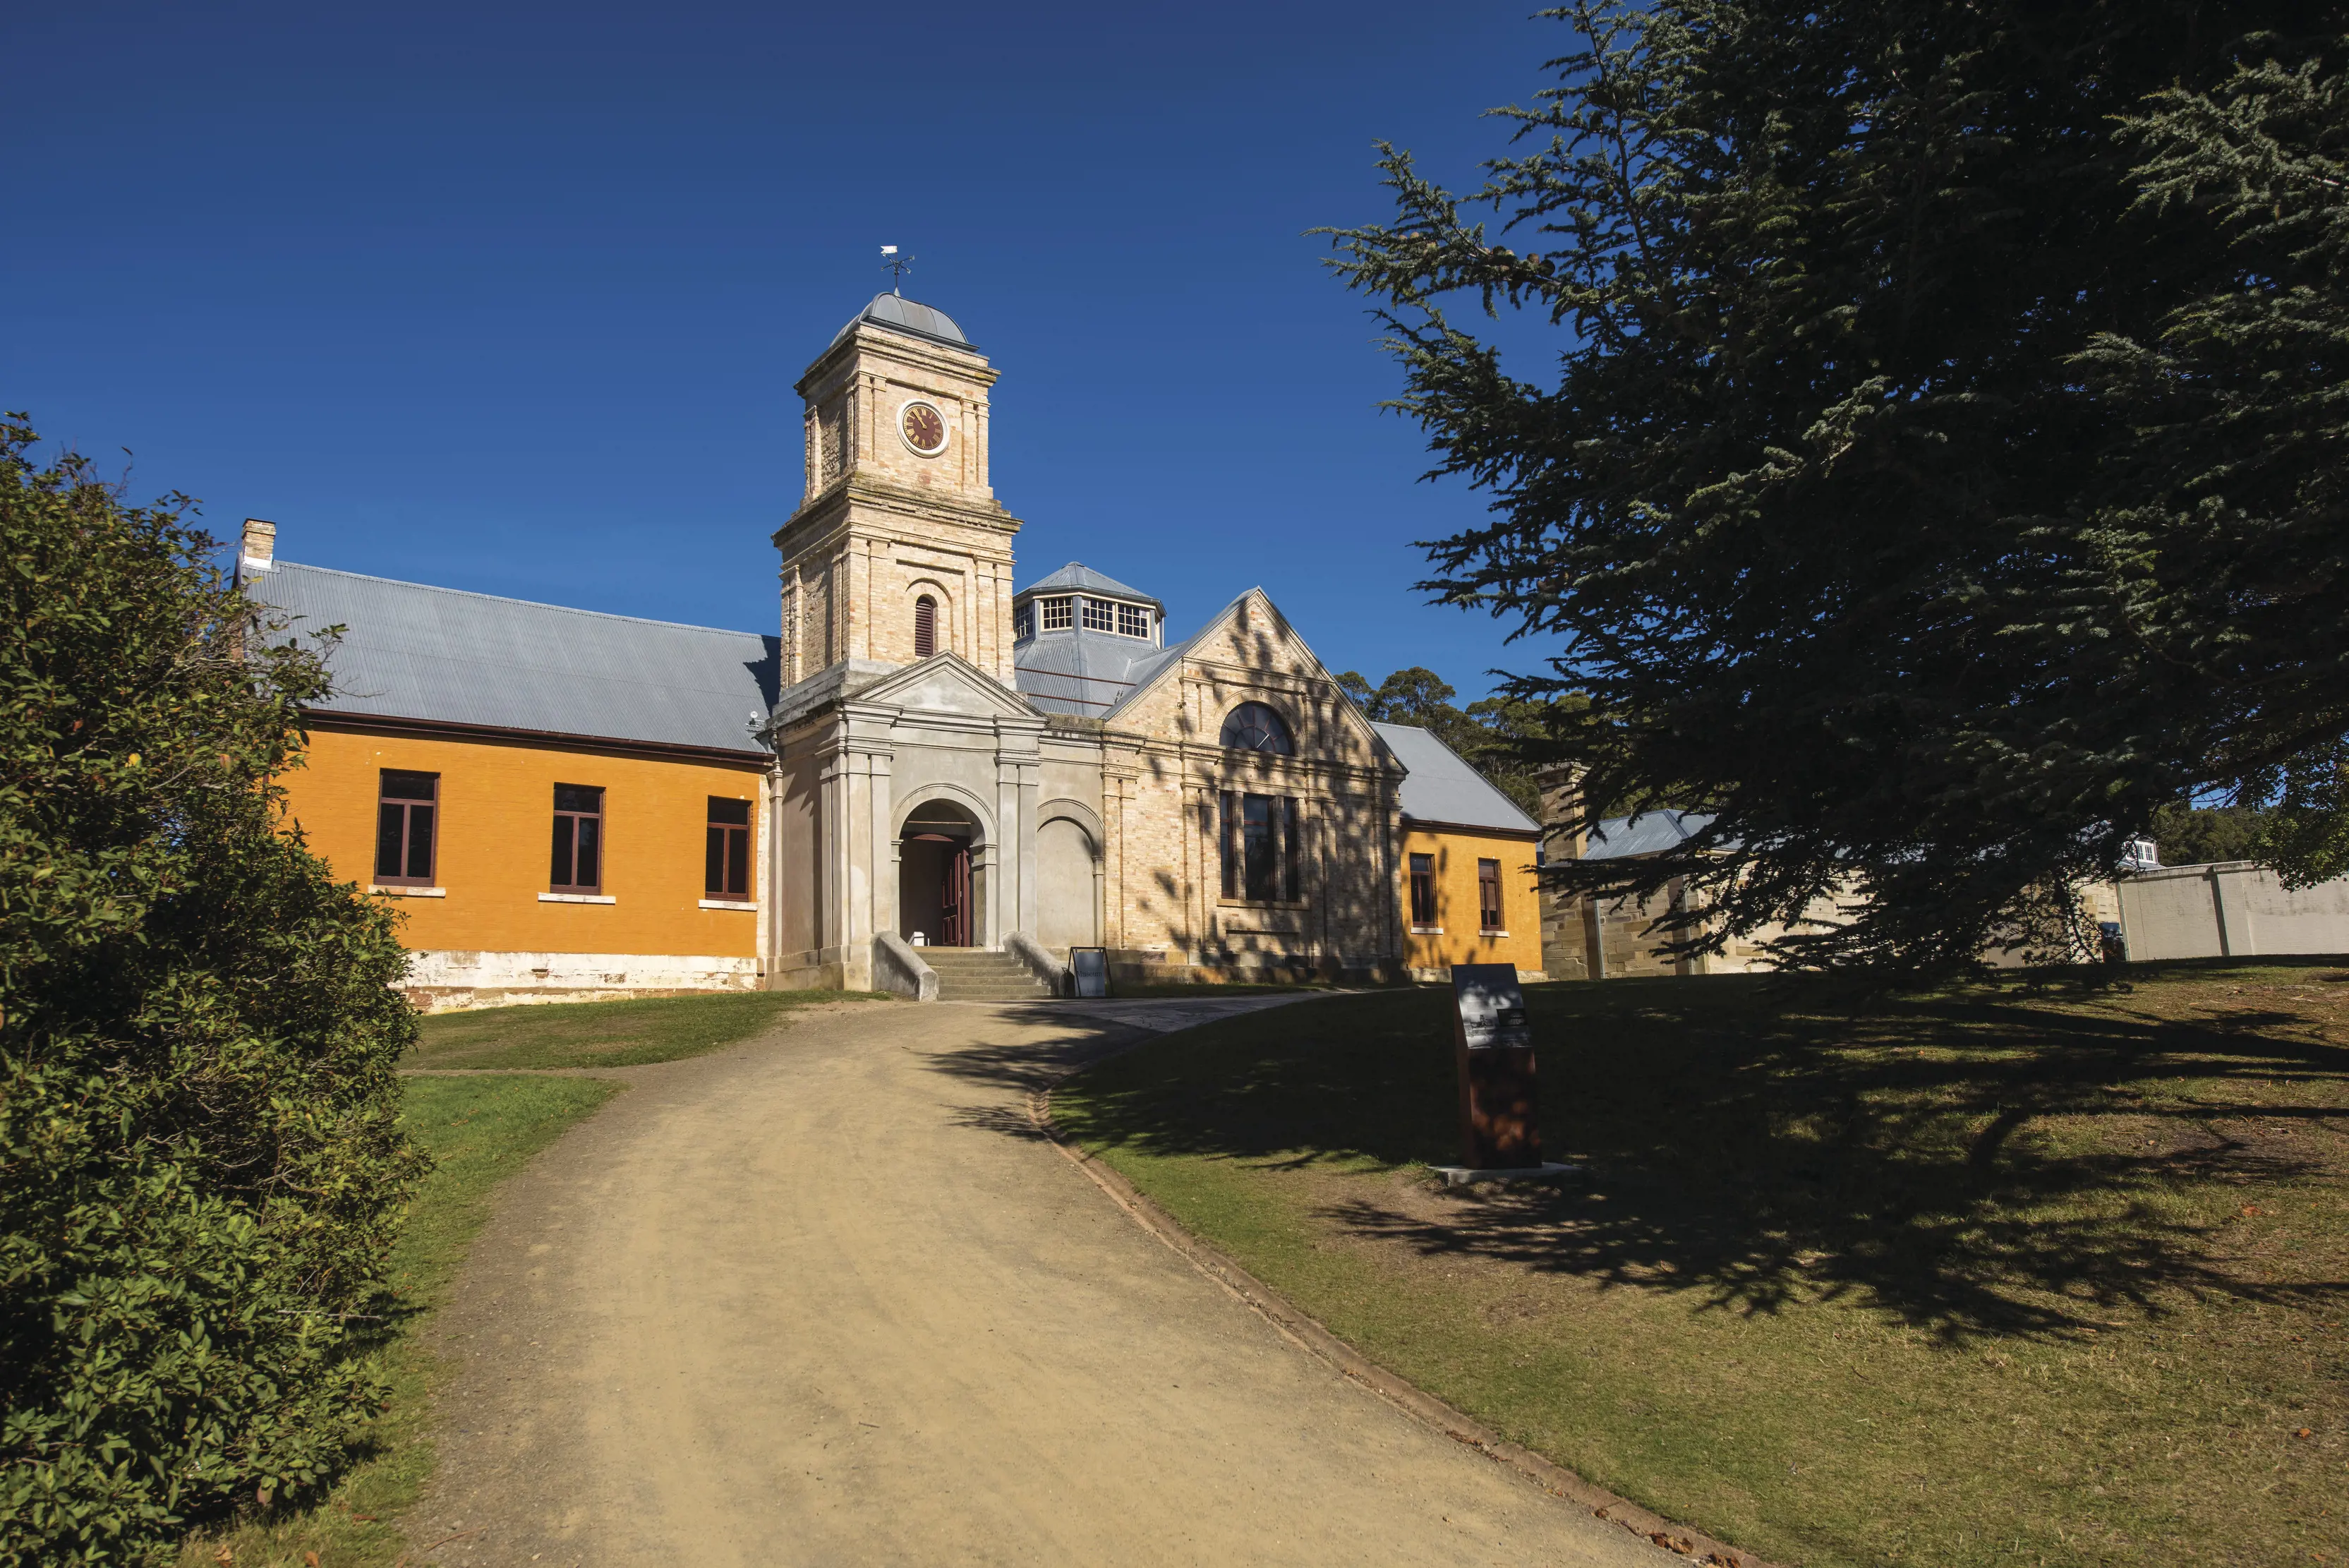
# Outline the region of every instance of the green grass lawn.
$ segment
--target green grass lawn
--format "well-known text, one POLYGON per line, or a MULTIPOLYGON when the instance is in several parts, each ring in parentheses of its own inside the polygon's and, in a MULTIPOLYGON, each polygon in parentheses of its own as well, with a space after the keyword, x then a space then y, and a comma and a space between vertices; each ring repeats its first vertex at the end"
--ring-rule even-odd
POLYGON ((374 1354, 392 1382, 392 1406, 372 1427, 370 1451, 325 1501, 314 1508, 229 1531, 204 1533, 187 1542, 179 1559, 184 1568, 206 1568, 228 1560, 244 1567, 304 1568, 307 1553, 323 1568, 387 1568, 409 1549, 390 1521, 413 1502, 433 1469, 433 1452, 428 1431, 431 1392, 441 1372, 414 1333, 421 1319, 444 1300, 466 1248, 489 1214, 493 1190, 532 1157, 619 1089, 610 1082, 572 1076, 412 1077, 405 1082, 405 1125, 432 1152, 437 1165, 415 1201, 393 1259, 391 1277, 409 1312, 374 1354))
POLYGON ((1564 1187, 1442 1189, 1425 1166, 1457 1158, 1447 992, 1334 998, 1166 1037, 1077 1076, 1053 1096, 1062 1125, 1175 1215, 1371 1356, 1535 1449, 1651 1508, 1781 1561, 1812 1566, 2349 1562, 2349 972, 2336 962, 2139 967, 2115 991, 2071 990, 2026 978, 1872 1002, 1822 983, 1732 977, 1535 988, 1547 1152, 1589 1168, 1564 1187))
POLYGON ((705 1054, 759 1033, 794 1009, 829 1001, 886 1002, 886 993, 805 991, 719 992, 695 996, 508 1007, 438 1014, 423 1019, 419 1041, 405 1064, 420 1068, 570 1068, 643 1064, 705 1054))

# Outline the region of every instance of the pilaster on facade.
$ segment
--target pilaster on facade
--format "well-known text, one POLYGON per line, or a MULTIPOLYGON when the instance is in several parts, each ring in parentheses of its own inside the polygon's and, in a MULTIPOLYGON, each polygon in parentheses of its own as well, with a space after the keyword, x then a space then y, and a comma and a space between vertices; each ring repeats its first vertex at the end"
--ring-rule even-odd
MULTIPOLYGON (((1041 780, 1040 759, 1020 758, 1011 762, 1011 780, 1015 794, 1014 812, 1022 846, 1035 845, 1041 780)), ((1019 880, 1018 929, 1032 933, 1037 930, 1040 910, 1040 890, 1034 872, 1033 852, 1022 857, 1023 874, 1019 880)))
POLYGON ((784 776, 778 757, 771 761, 761 776, 754 844, 755 861, 752 886, 758 889, 755 943, 761 984, 770 988, 777 988, 781 937, 781 913, 783 895, 783 861, 781 841, 784 776))
POLYGON ((819 753, 816 800, 816 827, 823 870, 819 887, 823 894, 815 903, 813 927, 819 963, 839 963, 845 947, 845 899, 840 895, 851 885, 850 875, 854 849, 847 808, 849 770, 844 753, 835 743, 819 753))
POLYGON ((1133 893, 1128 879, 1129 856, 1128 814, 1132 808, 1138 770, 1104 762, 1102 768, 1102 794, 1104 902, 1102 940, 1107 947, 1128 951, 1135 940, 1127 915, 1128 901, 1133 893))

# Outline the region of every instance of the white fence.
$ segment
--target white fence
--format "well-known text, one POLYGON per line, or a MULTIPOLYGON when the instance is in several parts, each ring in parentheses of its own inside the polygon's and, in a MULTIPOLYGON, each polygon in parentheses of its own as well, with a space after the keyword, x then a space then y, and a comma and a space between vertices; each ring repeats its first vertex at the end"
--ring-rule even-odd
POLYGON ((2156 869, 2127 876, 2118 882, 2121 921, 2131 961, 2317 953, 2349 953, 2349 877, 2295 890, 2284 888, 2272 871, 2251 862, 2235 861, 2156 869))

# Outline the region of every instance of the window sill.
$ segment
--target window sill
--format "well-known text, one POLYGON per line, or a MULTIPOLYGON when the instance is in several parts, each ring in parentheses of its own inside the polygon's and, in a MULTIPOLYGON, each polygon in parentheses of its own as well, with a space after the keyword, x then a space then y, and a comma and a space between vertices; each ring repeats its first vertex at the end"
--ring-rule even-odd
POLYGON ((1218 899, 1218 908, 1228 909, 1269 910, 1304 910, 1310 907, 1309 900, 1253 900, 1242 898, 1222 898, 1218 899))
POLYGON ((558 893, 537 894, 537 901, 557 903, 607 905, 616 904, 616 899, 615 896, 558 893))
POLYGON ((445 898, 448 892, 444 888, 407 885, 387 885, 371 883, 367 890, 371 893, 393 897, 425 898, 445 898))
POLYGON ((734 900, 714 899, 704 898, 698 901, 698 907, 705 909, 732 910, 755 912, 758 906, 753 902, 734 900))
POLYGON ((1480 930, 1479 935, 1481 939, 1493 940, 1507 939, 1510 935, 1506 929, 1488 929, 1480 930))
POLYGON ((1428 935, 1440 936, 1444 934, 1444 928, 1439 925, 1429 925, 1413 924, 1409 929, 1411 935, 1428 935))

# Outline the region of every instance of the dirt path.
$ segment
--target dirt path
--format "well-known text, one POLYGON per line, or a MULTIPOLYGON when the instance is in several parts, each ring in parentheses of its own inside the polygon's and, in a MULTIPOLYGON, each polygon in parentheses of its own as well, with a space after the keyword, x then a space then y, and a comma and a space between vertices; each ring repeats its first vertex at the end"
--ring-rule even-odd
POLYGON ((1030 1126, 1023 1103, 1030 1087, 1188 1003, 1155 1014, 1040 1006, 901 1005, 814 1020, 707 1058, 619 1072, 636 1085, 518 1177, 472 1254, 440 1334, 461 1369, 441 1407, 440 1480, 409 1524, 434 1563, 489 1564, 1084 1563, 1652 1564, 1673 1560, 1409 1419, 1302 1352, 1133 1223, 1030 1126))

